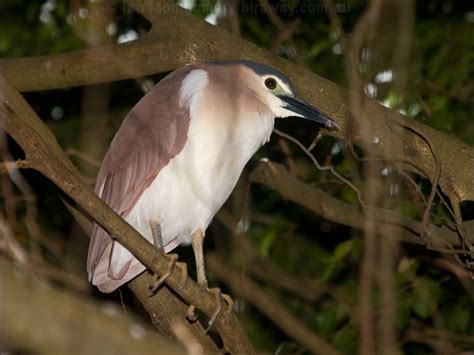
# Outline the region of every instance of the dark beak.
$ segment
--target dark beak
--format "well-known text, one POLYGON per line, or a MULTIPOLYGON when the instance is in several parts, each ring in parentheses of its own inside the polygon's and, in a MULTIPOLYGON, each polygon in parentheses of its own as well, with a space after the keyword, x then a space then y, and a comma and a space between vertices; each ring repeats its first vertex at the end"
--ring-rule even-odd
POLYGON ((295 117, 301 117, 315 122, 325 127, 330 129, 335 128, 339 128, 336 122, 331 119, 325 114, 317 108, 305 102, 293 97, 286 95, 280 95, 279 98, 285 103, 283 107, 292 112, 296 113, 295 117))

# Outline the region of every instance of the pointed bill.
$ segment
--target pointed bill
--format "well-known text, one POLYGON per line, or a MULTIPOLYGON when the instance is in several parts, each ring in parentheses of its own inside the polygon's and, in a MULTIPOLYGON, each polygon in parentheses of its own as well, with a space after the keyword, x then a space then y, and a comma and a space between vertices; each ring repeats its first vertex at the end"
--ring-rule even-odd
POLYGON ((298 99, 298 98, 287 95, 280 95, 278 96, 284 103, 284 108, 289 111, 295 113, 294 117, 300 117, 316 122, 321 125, 327 128, 332 129, 340 129, 336 122, 332 120, 329 116, 324 113, 317 108, 310 104, 298 99))

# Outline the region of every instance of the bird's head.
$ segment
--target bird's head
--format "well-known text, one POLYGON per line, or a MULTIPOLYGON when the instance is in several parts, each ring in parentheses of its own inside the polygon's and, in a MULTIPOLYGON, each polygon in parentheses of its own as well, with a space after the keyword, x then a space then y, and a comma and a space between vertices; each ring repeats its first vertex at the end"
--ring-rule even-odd
POLYGON ((247 85, 251 85, 254 92, 260 96, 265 102, 269 109, 274 113, 275 117, 283 118, 292 117, 299 117, 313 121, 327 128, 337 128, 338 124, 316 107, 304 101, 297 98, 293 84, 284 74, 273 68, 262 64, 249 61, 238 61, 250 70, 247 85))

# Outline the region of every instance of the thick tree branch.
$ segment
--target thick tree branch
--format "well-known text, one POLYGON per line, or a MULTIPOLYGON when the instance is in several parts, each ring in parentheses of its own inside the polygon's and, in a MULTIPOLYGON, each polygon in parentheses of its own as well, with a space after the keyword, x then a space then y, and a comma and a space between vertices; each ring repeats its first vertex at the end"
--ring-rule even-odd
POLYGON ((193 349, 192 354, 213 355, 222 354, 221 353, 211 338, 205 332, 200 322, 190 323, 186 318, 187 306, 179 298, 174 295, 172 291, 165 286, 161 287, 153 297, 149 297, 149 285, 153 282, 153 277, 149 272, 145 272, 130 282, 128 286, 133 292, 147 311, 153 324, 158 330, 162 334, 170 336, 174 341, 181 342, 185 345, 188 350, 193 349), (183 339, 180 335, 179 329, 186 329, 187 336, 183 339))
MULTIPOLYGON (((151 298, 149 294, 149 288, 153 278, 152 274, 148 272, 144 272, 127 284, 149 315, 151 321, 160 334, 164 335, 186 346, 189 351, 192 347, 191 353, 196 355, 203 354, 217 354, 221 353, 212 339, 208 336, 199 322, 195 322, 191 323, 186 320, 187 306, 166 286, 161 287, 151 298), (187 337, 183 340, 178 329, 186 331, 187 337)), ((63 199, 63 201, 69 211, 86 234, 90 236, 93 226, 92 222, 73 206, 63 199)))

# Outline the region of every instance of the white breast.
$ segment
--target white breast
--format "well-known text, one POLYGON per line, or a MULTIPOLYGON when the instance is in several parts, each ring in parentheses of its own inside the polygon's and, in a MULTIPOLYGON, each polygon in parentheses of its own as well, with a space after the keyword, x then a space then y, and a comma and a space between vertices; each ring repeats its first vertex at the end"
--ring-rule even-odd
MULTIPOLYGON (((190 107, 191 117, 187 141, 183 150, 162 169, 149 187, 143 194, 126 219, 131 225, 152 243, 152 235, 149 222, 154 221, 160 224, 165 251, 168 252, 181 244, 190 244, 192 234, 197 228, 205 231, 214 216, 230 195, 245 165, 260 146, 267 142, 273 129, 274 117, 269 113, 265 118, 258 110, 250 113, 254 117, 237 117, 234 112, 226 112, 221 105, 216 107, 193 95, 190 107)), ((112 262, 119 259, 123 262, 127 250, 118 247, 113 253, 112 262)))

